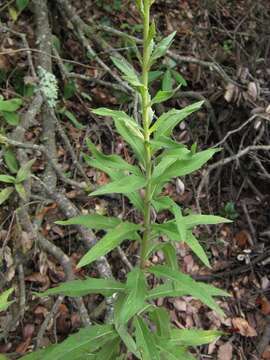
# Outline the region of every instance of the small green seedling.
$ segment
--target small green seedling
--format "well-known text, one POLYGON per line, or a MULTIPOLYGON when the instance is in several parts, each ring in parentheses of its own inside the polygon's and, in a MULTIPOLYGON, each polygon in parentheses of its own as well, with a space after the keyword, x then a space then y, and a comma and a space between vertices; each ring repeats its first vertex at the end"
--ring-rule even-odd
POLYGON ((27 200, 27 197, 25 189, 23 185, 23 182, 28 179, 31 175, 31 168, 33 164, 35 161, 35 159, 32 159, 22 166, 18 171, 16 176, 7 175, 3 174, 0 174, 0 182, 8 184, 10 184, 13 186, 8 186, 2 190, 0 192, 0 204, 4 203, 10 196, 14 191, 14 189, 23 200, 27 200))

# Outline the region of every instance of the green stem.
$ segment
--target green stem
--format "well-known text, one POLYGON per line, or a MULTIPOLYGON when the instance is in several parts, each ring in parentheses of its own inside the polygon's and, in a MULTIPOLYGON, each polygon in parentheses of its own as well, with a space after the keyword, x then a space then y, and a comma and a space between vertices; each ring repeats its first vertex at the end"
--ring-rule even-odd
POLYGON ((150 7, 149 0, 145 0, 144 7, 144 25, 143 48, 142 78, 143 85, 142 96, 142 118, 144 133, 145 161, 145 172, 147 183, 145 190, 144 201, 144 230, 142 242, 141 246, 140 267, 143 268, 145 267, 146 257, 148 246, 150 240, 151 230, 151 185, 152 165, 152 161, 150 145, 150 131, 149 133, 150 121, 149 113, 150 107, 150 97, 148 89, 148 78, 149 68, 150 50, 148 42, 149 29, 150 21, 150 7))

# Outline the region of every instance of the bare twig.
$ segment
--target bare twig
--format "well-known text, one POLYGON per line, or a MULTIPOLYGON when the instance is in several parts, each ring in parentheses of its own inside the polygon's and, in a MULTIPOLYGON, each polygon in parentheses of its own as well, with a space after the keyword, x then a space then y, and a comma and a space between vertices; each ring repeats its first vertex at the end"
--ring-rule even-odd
POLYGON ((42 324, 39 329, 36 339, 36 347, 37 349, 41 347, 42 343, 42 340, 46 330, 50 322, 55 316, 60 306, 64 299, 64 298, 65 297, 60 295, 55 302, 51 310, 46 316, 42 324))

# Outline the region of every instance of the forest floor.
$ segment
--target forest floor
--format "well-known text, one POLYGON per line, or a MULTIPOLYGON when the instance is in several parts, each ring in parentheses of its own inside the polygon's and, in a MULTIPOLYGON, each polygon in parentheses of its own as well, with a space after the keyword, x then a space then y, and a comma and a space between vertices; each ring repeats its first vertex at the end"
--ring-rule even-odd
MULTIPOLYGON (((100 320, 103 316, 102 297, 88 295, 83 305, 70 299, 36 298, 32 292, 45 290, 58 284, 68 276, 82 278, 86 275, 98 275, 96 267, 79 271, 74 267, 85 251, 81 238, 88 235, 73 228, 63 228, 53 222, 91 210, 103 214, 137 218, 129 203, 121 197, 89 198, 83 189, 86 181, 99 186, 109 181, 106 175, 87 166, 82 159, 82 153, 88 152, 84 141, 88 137, 106 153, 117 153, 130 160, 131 156, 128 148, 116 134, 110 120, 104 121, 92 114, 89 109, 102 106, 133 111, 136 102, 110 61, 110 55, 117 52, 134 62, 134 42, 141 36, 141 27, 133 0, 73 0, 73 17, 69 12, 66 0, 48 1, 47 19, 51 28, 46 27, 46 17, 41 10, 47 2, 36 0, 20 13, 12 1, 0 1, 0 92, 5 99, 20 97, 23 101, 21 112, 24 130, 21 134, 19 128, 0 119, 1 133, 10 134, 15 141, 42 145, 35 153, 36 161, 33 166, 33 173, 44 180, 33 185, 27 197, 27 215, 15 210, 22 205, 16 194, 0 207, 0 290, 14 287, 17 301, 8 311, 0 313, 0 352, 12 358, 19 358, 37 345, 42 346, 62 340, 81 326, 80 313, 86 307, 91 319, 100 320), (55 118, 44 130, 40 123, 49 116, 39 102, 38 94, 34 92, 37 64, 53 72, 58 80, 60 96, 55 118), (63 265, 63 258, 67 254, 70 267, 68 271, 63 265), (58 173, 49 155, 61 166, 58 173), (29 108, 37 116, 29 122, 29 108), (52 47, 44 39, 52 39, 52 47), (77 166, 76 158, 82 166, 77 166), (43 145, 49 152, 43 151, 43 145)), ((228 291, 233 296, 219 301, 227 316, 222 319, 199 302, 189 297, 160 300, 157 305, 165 304, 170 311, 171 321, 178 327, 217 328, 228 334, 215 343, 197 350, 197 358, 225 360, 239 359, 270 359, 270 214, 269 210, 270 152, 269 122, 270 118, 270 5, 269 1, 221 0, 157 0, 153 6, 153 14, 160 36, 178 31, 169 55, 153 70, 166 72, 166 76, 158 76, 154 86, 174 86, 182 82, 181 90, 165 106, 179 108, 201 99, 205 100, 205 106, 175 130, 174 137, 189 146, 196 142, 200 149, 216 146, 224 148, 206 167, 193 175, 169 184, 165 191, 186 209, 221 215, 234 220, 233 224, 211 227, 203 227, 196 230, 211 262, 212 270, 206 269, 184 244, 179 245, 179 263, 183 271, 228 291)), ((113 252, 108 257, 108 265, 117 279, 124 279, 129 265, 135 263, 138 249, 126 242, 120 252, 113 252)), ((12 153, 2 146, 0 160, 0 174, 8 174, 16 165, 12 153)), ((19 149, 16 155, 20 163, 25 162, 25 156, 32 158, 34 149, 19 149)), ((162 254, 158 253, 151 259, 154 264, 162 260, 162 254)))

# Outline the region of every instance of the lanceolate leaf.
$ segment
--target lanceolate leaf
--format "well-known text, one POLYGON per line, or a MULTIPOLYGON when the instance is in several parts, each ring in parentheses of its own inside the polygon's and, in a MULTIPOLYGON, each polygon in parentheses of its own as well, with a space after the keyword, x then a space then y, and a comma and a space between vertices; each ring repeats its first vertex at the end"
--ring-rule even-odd
POLYGON ((109 229, 114 228, 121 223, 121 220, 115 217, 108 217, 96 214, 90 214, 88 215, 82 215, 74 217, 64 221, 57 221, 54 223, 61 225, 81 225, 85 227, 90 229, 101 230, 105 230, 109 229))
POLYGON ((132 86, 137 87, 142 87, 143 85, 139 79, 135 70, 132 66, 132 65, 128 63, 125 59, 121 58, 111 57, 111 59, 116 67, 126 76, 122 77, 132 85, 132 86))
POLYGON ((143 360, 160 360, 160 357, 157 350, 154 340, 153 336, 149 329, 143 320, 139 317, 135 317, 133 323, 135 327, 136 342, 139 349, 141 353, 142 357, 143 360))
POLYGON ((138 235, 137 235, 136 231, 140 229, 139 225, 128 223, 122 223, 118 225, 113 229, 108 231, 108 233, 93 246, 82 258, 77 266, 79 268, 89 264, 96 260, 100 257, 105 255, 119 245, 125 240, 131 240, 138 239, 138 235))
POLYGON ((4 153, 4 159, 6 164, 8 168, 11 173, 17 173, 17 172, 19 168, 18 163, 16 157, 14 153, 11 149, 6 149, 4 153))
POLYGON ((171 333, 170 341, 168 341, 172 344, 183 346, 198 346, 211 343, 211 342, 216 341, 221 335, 222 337, 222 332, 216 330, 212 330, 204 331, 206 330, 188 329, 174 329, 171 333))
POLYGON ((109 116, 113 118, 115 122, 124 122, 127 127, 132 131, 133 135, 143 140, 142 128, 135 122, 133 118, 132 118, 122 111, 113 110, 105 108, 101 108, 97 109, 91 111, 98 115, 105 116, 109 116))
POLYGON ((34 163, 36 160, 37 159, 33 159, 22 165, 22 166, 19 170, 16 177, 16 182, 19 183, 24 181, 30 177, 31 173, 31 168, 34 163))
POLYGON ((136 355, 137 358, 141 359, 141 356, 139 352, 136 344, 132 336, 129 334, 127 329, 125 325, 116 325, 116 330, 127 348, 129 352, 130 352, 135 355, 136 355))
POLYGON ((165 243, 163 247, 162 245, 162 250, 164 254, 166 263, 169 266, 173 269, 177 270, 178 268, 176 250, 172 243, 165 243))
POLYGON ((175 93, 175 91, 166 91, 160 90, 155 96, 152 100, 151 103, 152 105, 156 104, 161 103, 171 98, 175 93))
POLYGON ((15 183, 15 189, 17 193, 18 193, 22 200, 23 199, 25 202, 27 199, 27 194, 25 189, 22 183, 15 183))
POLYGON ((18 8, 19 11, 23 11, 28 5, 29 0, 16 0, 16 4, 18 8))
POLYGON ((169 68, 165 73, 162 80, 162 90, 165 91, 171 91, 173 86, 173 81, 171 73, 171 71, 169 68))
POLYGON ((185 241, 191 249, 198 257, 202 262, 205 265, 210 268, 211 268, 208 258, 203 248, 200 244, 199 242, 192 233, 193 232, 188 232, 186 237, 185 240, 185 241))
POLYGON ((6 311, 9 306, 14 302, 12 301, 8 301, 9 296, 13 293, 14 289, 12 288, 9 289, 0 294, 0 312, 5 311, 6 311))
POLYGON ((141 175, 141 173, 140 169, 136 166, 130 164, 117 155, 106 155, 97 150, 94 144, 89 140, 86 141, 86 142, 89 149, 92 153, 95 158, 101 162, 107 167, 114 169, 123 170, 127 170, 136 175, 141 175))
POLYGON ((157 276, 165 277, 179 284, 178 287, 184 291, 187 291, 190 295, 202 301, 206 305, 219 314, 225 316, 222 310, 216 303, 205 287, 201 287, 201 283, 195 281, 189 276, 180 272, 181 271, 176 271, 166 266, 157 265, 148 269, 149 271, 157 276))
POLYGON ((4 189, 0 191, 0 205, 4 203, 14 191, 14 188, 12 187, 8 187, 4 188, 4 189))
POLYGON ((185 347, 175 346, 170 343, 167 339, 163 340, 164 339, 160 339, 157 341, 157 345, 163 357, 164 355, 166 360, 195 360, 195 358, 189 353, 187 351, 185 347))
POLYGON ((98 349, 102 347, 109 341, 114 339, 118 336, 116 332, 111 325, 93 325, 87 328, 82 329, 77 333, 69 336, 67 339, 60 343, 55 346, 51 346, 42 353, 35 353, 38 355, 36 357, 31 355, 23 357, 23 359, 28 360, 41 360, 71 360, 83 358, 87 358, 87 354, 90 354, 98 349))
POLYGON ((214 154, 220 150, 218 149, 208 149, 195 154, 195 155, 191 156, 189 160, 178 160, 176 161, 166 169, 162 175, 157 177, 158 178, 153 178, 153 183, 157 183, 157 184, 165 182, 175 177, 179 177, 187 175, 199 169, 210 159, 211 159, 214 154))
POLYGON ((119 350, 120 339, 118 338, 116 338, 112 340, 107 342, 97 354, 96 352, 96 360, 115 360, 119 350))
POLYGON ((179 240, 181 241, 185 241, 186 237, 186 225, 184 221, 184 217, 182 216, 182 212, 180 207, 175 203, 173 203, 172 207, 172 211, 175 217, 176 222, 176 226, 179 234, 179 240))
POLYGON ((163 308, 155 308, 154 310, 150 312, 150 318, 154 323, 156 325, 156 329, 157 335, 163 338, 165 338, 170 339, 171 327, 170 321, 170 317, 167 311, 163 308))
POLYGON ((165 282, 167 283, 158 286, 150 290, 147 295, 147 300, 152 300, 165 297, 179 297, 189 295, 189 293, 188 289, 184 289, 180 286, 175 285, 171 282, 165 282))
POLYGON ((119 323, 125 323, 129 321, 131 317, 138 313, 138 311, 142 309, 145 305, 146 289, 146 285, 144 272, 140 268, 135 268, 127 275, 127 285, 126 287, 127 295, 122 305, 122 308, 119 314, 119 323))
POLYGON ((14 112, 6 112, 2 111, 0 114, 1 115, 2 115, 5 120, 9 125, 13 126, 17 126, 19 124, 20 120, 20 118, 18 114, 14 112))
MULTIPOLYGON (((208 224, 209 225, 213 225, 223 223, 229 223, 232 221, 230 220, 222 217, 210 215, 201 215, 197 214, 199 215, 192 215, 184 216, 182 217, 182 221, 186 229, 190 230, 199 225, 204 225, 208 224)), ((153 224, 152 227, 155 233, 161 233, 167 235, 171 240, 175 241, 179 241, 180 239, 177 227, 177 225, 175 220, 172 220, 165 222, 162 224, 153 224)), ((163 207, 165 208, 166 203, 163 207)))
POLYGON ((190 229, 194 228, 195 226, 202 225, 206 225, 206 224, 210 225, 214 225, 222 223, 230 223, 233 221, 219 216, 209 215, 193 214, 184 217, 184 221, 187 228, 190 229))
POLYGON ((117 281, 109 279, 88 278, 84 280, 77 280, 65 282, 57 287, 49 289, 46 292, 35 294, 41 297, 52 295, 61 295, 73 297, 83 296, 89 294, 101 294, 105 296, 110 296, 115 293, 120 292, 125 290, 125 285, 117 281))
POLYGON ((13 183, 11 184, 15 183, 15 178, 13 176, 7 175, 0 175, 0 182, 9 183, 13 183))
POLYGON ((7 100, 0 100, 0 111, 9 112, 14 112, 20 108, 23 102, 22 103, 22 99, 18 98, 13 98, 15 99, 7 100))
POLYGON ((171 44, 176 34, 176 32, 173 32, 168 36, 161 40, 156 46, 151 56, 150 60, 151 64, 153 64, 155 60, 156 60, 161 57, 164 56, 171 44))
POLYGON ((113 118, 117 131, 123 138, 131 147, 135 153, 138 159, 144 164, 144 144, 142 134, 142 130, 140 126, 135 122, 135 120, 130 117, 122 111, 118 111, 112 110, 105 108, 94 109, 93 111, 95 114, 103 116, 109 116, 113 118))
POLYGON ((114 181, 101 187, 97 190, 91 193, 90 196, 102 195, 110 193, 122 193, 122 194, 134 192, 134 191, 138 190, 143 187, 146 183, 146 179, 141 176, 131 175, 118 180, 114 181))
POLYGON ((186 107, 180 110, 174 109, 162 114, 150 129, 150 133, 155 132, 154 137, 155 140, 159 139, 162 136, 166 136, 170 135, 175 126, 178 124, 191 114, 196 111, 202 106, 203 102, 204 101, 200 101, 186 107))

